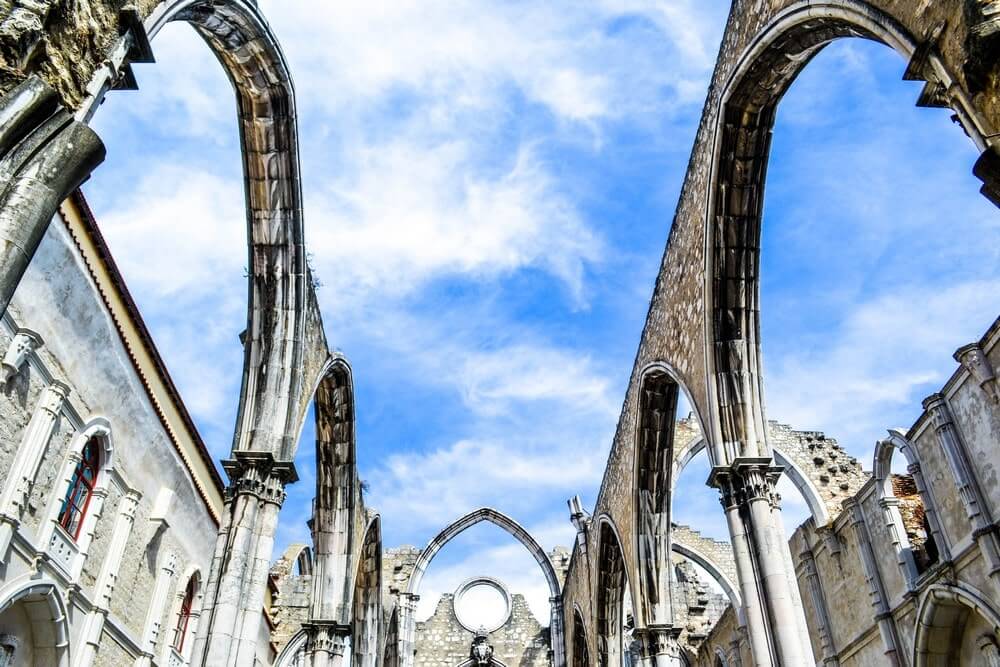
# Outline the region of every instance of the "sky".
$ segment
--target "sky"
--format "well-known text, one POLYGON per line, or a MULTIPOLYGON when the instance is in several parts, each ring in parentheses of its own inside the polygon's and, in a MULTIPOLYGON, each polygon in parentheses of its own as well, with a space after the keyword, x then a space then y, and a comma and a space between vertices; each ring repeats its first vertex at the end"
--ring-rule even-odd
MULTIPOLYGON (((482 505, 494 506, 523 524, 546 550, 574 541, 565 500, 578 493, 591 508, 599 487, 729 6, 722 0, 596 0, 592 2, 329 2, 260 0, 289 60, 298 95, 306 233, 328 340, 351 359, 356 384, 358 459, 368 503, 381 513, 384 543, 422 546, 451 521, 482 505)), ((953 371, 952 350, 980 336, 1000 312, 1000 219, 971 174, 976 151, 946 111, 914 108, 921 84, 901 81, 905 61, 882 45, 855 40, 832 44, 808 66, 779 107, 766 195, 762 248, 762 335, 768 417, 800 428, 824 430, 870 468, 874 444, 889 427, 907 427, 919 413, 919 402, 953 371)), ((92 122, 108 149, 108 158, 83 188, 171 373, 213 456, 229 453, 239 391, 246 309, 246 239, 239 144, 231 86, 212 55, 188 25, 166 27, 152 44, 158 63, 135 66, 140 91, 112 93, 92 122)), ((493 575, 524 595, 546 625, 548 590, 531 556, 504 531, 482 524, 453 540, 433 562, 423 583, 421 615, 430 614, 437 596, 473 575, 493 575)), ((716 493, 704 485, 709 470, 702 454, 677 482, 676 519, 718 538, 727 536, 716 493)), ((309 541, 306 523, 315 482, 311 428, 305 429, 297 460, 300 476, 282 510, 275 554, 292 541, 309 541)), ((804 503, 784 486, 788 531, 805 517, 804 503)))

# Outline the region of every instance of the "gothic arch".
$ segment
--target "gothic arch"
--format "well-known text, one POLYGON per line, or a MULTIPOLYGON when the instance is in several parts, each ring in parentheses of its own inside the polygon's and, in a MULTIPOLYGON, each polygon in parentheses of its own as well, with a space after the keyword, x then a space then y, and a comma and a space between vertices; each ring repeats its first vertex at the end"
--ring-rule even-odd
POLYGON ((732 581, 724 572, 721 566, 712 559, 695 548, 680 541, 673 541, 672 546, 672 551, 695 563, 705 570, 722 588, 726 594, 735 612, 740 619, 740 623, 742 626, 742 604, 737 583, 732 581))
POLYGON ((893 487, 891 467, 894 453, 897 448, 907 461, 907 469, 912 477, 923 505, 928 529, 928 541, 934 548, 933 554, 941 554, 947 559, 950 552, 946 539, 938 521, 936 506, 931 491, 925 484, 915 446, 899 430, 888 430, 889 437, 876 443, 873 468, 876 495, 897 556, 898 563, 908 587, 913 591, 920 573, 917 555, 906 532, 893 487))
POLYGON ((690 405, 694 406, 690 394, 674 369, 664 362, 649 364, 640 374, 633 477, 633 516, 638 580, 634 608, 636 627, 672 624, 672 613, 670 601, 671 499, 676 478, 674 462, 677 407, 680 391, 684 391, 690 405))
MULTIPOLYGON (((827 507, 811 477, 792 459, 784 454, 781 448, 772 445, 771 450, 776 464, 784 468, 783 474, 787 475, 799 491, 806 502, 814 521, 817 526, 826 526, 831 519, 827 507)), ((684 469, 706 446, 705 438, 696 438, 685 445, 679 452, 679 456, 675 463, 674 480, 679 479, 684 469)))
POLYGON ((625 647, 623 645, 623 607, 625 592, 629 592, 634 601, 636 598, 628 572, 619 534, 612 520, 605 514, 598 521, 598 560, 596 593, 595 597, 597 662, 597 667, 620 667, 623 663, 625 647))
POLYGON ((302 667, 305 663, 305 653, 307 636, 305 629, 300 629, 285 645, 275 660, 274 667, 302 667))
MULTIPOLYGON (((565 662, 561 594, 561 588, 553 566, 543 549, 524 528, 510 517, 492 508, 484 507, 473 511, 452 523, 431 540, 418 557, 409 579, 406 594, 411 599, 416 596, 427 568, 438 552, 455 537, 473 526, 485 521, 493 524, 505 531, 517 540, 532 554, 539 566, 549 587, 551 615, 550 622, 550 642, 553 653, 553 664, 557 667, 563 667, 565 662)), ((415 628, 412 618, 401 624, 401 660, 404 665, 410 664, 407 653, 413 645, 415 628)))
POLYGON ((374 667, 378 662, 381 630, 382 604, 381 558, 381 542, 380 519, 376 517, 369 523, 360 549, 352 594, 352 611, 351 615, 352 637, 351 645, 353 654, 352 667, 374 667))
POLYGON ((927 588, 921 598, 918 611, 914 642, 913 667, 948 667, 959 664, 958 648, 963 647, 965 635, 972 632, 979 636, 966 638, 970 641, 980 640, 978 648, 982 653, 981 664, 990 664, 991 659, 1000 658, 1000 613, 983 593, 969 586, 960 583, 956 585, 935 584, 927 588))
POLYGON ((233 451, 270 452, 279 461, 293 460, 304 406, 308 401, 304 370, 316 366, 316 358, 323 359, 326 349, 306 265, 295 91, 291 75, 278 41, 256 3, 249 0, 166 0, 156 7, 144 24, 152 40, 169 21, 185 21, 193 26, 217 57, 233 85, 236 96, 244 169, 247 206, 249 287, 247 332, 243 377, 233 451))
POLYGON ((460 518, 441 531, 424 549, 419 556, 409 580, 407 592, 414 595, 418 592, 423 577, 429 564, 440 550, 456 536, 475 525, 485 521, 493 524, 505 531, 520 542, 535 558, 547 582, 551 597, 560 597, 560 586, 554 569, 543 549, 527 531, 510 517, 492 508, 482 507, 460 518))
MULTIPOLYGON (((704 276, 706 349, 705 357, 711 442, 720 450, 716 460, 730 462, 739 457, 770 457, 763 400, 759 332, 758 273, 764 184, 769 156, 771 131, 779 102, 796 76, 825 45, 842 37, 861 37, 884 43, 909 60, 917 50, 917 42, 895 19, 863 0, 800 1, 780 12, 762 29, 744 51, 722 91, 719 112, 716 119, 711 184, 705 215, 706 271, 704 276)), ((933 53, 926 53, 913 76, 941 83, 948 91, 962 125, 981 151, 988 147, 972 107, 933 53)))
POLYGON ((0 592, 0 617, 17 605, 23 605, 29 622, 32 651, 35 656, 34 663, 52 665, 56 667, 68 667, 70 663, 70 632, 66 606, 54 582, 43 580, 32 580, 22 578, 13 582, 0 592))
POLYGON ((574 604, 573 618, 572 651, 572 667, 591 667, 591 663, 590 650, 586 626, 579 605, 574 604))

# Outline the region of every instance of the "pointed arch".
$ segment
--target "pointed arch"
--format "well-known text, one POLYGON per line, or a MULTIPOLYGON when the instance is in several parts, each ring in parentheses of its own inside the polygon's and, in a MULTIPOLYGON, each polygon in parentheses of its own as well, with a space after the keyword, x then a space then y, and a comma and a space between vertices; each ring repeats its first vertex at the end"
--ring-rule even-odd
POLYGON ((365 532, 358 557, 352 592, 351 633, 351 645, 353 654, 352 667, 375 667, 378 661, 382 632, 381 621, 382 617, 381 542, 380 519, 377 515, 370 522, 365 532))
POLYGON ((692 546, 675 540, 672 544, 672 551, 695 563, 707 572, 719 585, 724 591, 738 616, 742 615, 742 604, 738 589, 738 584, 731 579, 715 561, 692 546))
POLYGON ((635 600, 635 594, 632 590, 633 585, 628 575, 624 554, 618 531, 610 517, 603 515, 598 521, 599 528, 596 603, 596 623, 597 667, 618 667, 622 664, 626 648, 623 644, 624 604, 626 591, 635 600))
POLYGON ((40 580, 21 578, 11 583, 0 591, 0 619, 17 605, 23 605, 29 622, 31 646, 35 664, 46 664, 58 667, 70 667, 70 631, 66 604, 59 592, 55 582, 44 579, 40 580))
POLYGON ((483 522, 491 523, 508 533, 522 544, 536 560, 548 584, 551 598, 561 596, 559 581, 554 569, 547 555, 539 544, 523 527, 510 517, 492 508, 484 507, 467 514, 449 525, 430 541, 419 556, 409 580, 407 591, 410 594, 417 594, 424 575, 429 564, 440 550, 455 537, 473 526, 483 522))
POLYGON ((982 664, 989 664, 988 656, 1000 656, 1000 613, 985 594, 963 583, 955 584, 935 584, 927 588, 921 597, 918 610, 912 662, 915 667, 943 667, 957 663, 957 651, 967 642, 977 641, 979 650, 983 653, 982 664), (966 636, 973 632, 977 636, 966 636))
POLYGON ((573 632, 572 639, 573 643, 572 660, 572 667, 592 667, 586 625, 583 619, 583 615, 578 605, 574 604, 573 621, 573 632))
MULTIPOLYGON (((415 564, 407 585, 406 598, 411 599, 416 597, 427 567, 440 550, 455 537, 471 527, 483 522, 491 523, 509 534, 521 543, 535 559, 545 578, 550 591, 550 646, 553 653, 553 663, 555 667, 565 667, 565 646, 563 614, 561 600, 561 587, 553 566, 546 553, 530 533, 512 518, 493 508, 482 507, 460 518, 441 531, 421 552, 415 564)), ((415 626, 412 617, 401 624, 400 657, 404 665, 411 665, 412 655, 408 655, 414 645, 415 626)))

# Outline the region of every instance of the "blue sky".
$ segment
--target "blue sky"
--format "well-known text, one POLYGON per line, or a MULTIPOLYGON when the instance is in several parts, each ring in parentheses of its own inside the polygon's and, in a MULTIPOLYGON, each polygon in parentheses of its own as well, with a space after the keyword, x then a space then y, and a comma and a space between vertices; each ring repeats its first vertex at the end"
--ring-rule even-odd
MULTIPOLYGON (((371 504, 382 512, 385 544, 424 544, 449 522, 479 505, 493 505, 521 521, 546 548, 573 543, 565 500, 578 492, 593 506, 697 124, 729 3, 689 0, 606 0, 595 2, 314 3, 262 1, 287 54, 298 89, 307 233, 329 340, 351 358, 357 387, 358 453, 371 504)), ((856 40, 834 44, 811 64, 780 107, 765 205, 762 306, 768 416, 836 437, 869 468, 873 444, 888 427, 910 425, 920 402, 952 372, 951 350, 979 336, 1000 311, 998 217, 970 173, 976 152, 946 111, 913 108, 920 84, 901 82, 904 60, 884 47, 856 40)), ((229 452, 243 359, 237 337, 245 322, 245 224, 235 109, 229 84, 211 54, 187 26, 173 24, 153 42, 158 64, 137 67, 140 92, 112 94, 93 121, 110 157, 83 188, 207 444, 219 459, 229 452)), ((442 551, 425 578, 425 602, 473 574, 499 575, 544 618, 547 592, 530 556, 498 529, 480 525, 442 551)), ((677 518, 721 538, 726 532, 704 462, 692 465, 678 483, 677 518)), ((307 429, 299 455, 300 477, 282 511, 278 546, 309 538, 305 525, 313 490, 311 430, 307 429)), ((789 525, 802 515, 802 504, 788 493, 789 525)))

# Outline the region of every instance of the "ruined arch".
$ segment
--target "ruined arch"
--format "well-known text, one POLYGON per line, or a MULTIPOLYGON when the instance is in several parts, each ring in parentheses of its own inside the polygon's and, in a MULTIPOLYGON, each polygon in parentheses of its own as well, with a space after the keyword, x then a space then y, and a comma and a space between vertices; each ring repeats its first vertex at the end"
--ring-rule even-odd
POLYGON ((632 599, 636 599, 627 570, 624 554, 617 529, 610 517, 604 515, 598 521, 598 551, 596 593, 596 625, 597 667, 622 667, 626 648, 623 644, 623 607, 626 591, 630 591, 632 599))
POLYGON ((352 667, 374 667, 378 664, 381 629, 382 606, 381 573, 381 542, 380 519, 376 516, 370 523, 366 531, 359 555, 352 594, 352 611, 351 615, 352 637, 351 645, 353 654, 352 667))
MULTIPOLYGON (((769 156, 771 131, 779 102, 796 76, 824 46, 841 37, 860 37, 884 43, 910 61, 919 47, 915 39, 892 17, 863 0, 829 0, 822 2, 801 1, 778 13, 751 41, 723 86, 714 133, 714 154, 705 221, 705 327, 707 344, 705 357, 711 442, 719 450, 714 460, 730 462, 741 457, 770 457, 764 410, 759 334, 759 290, 758 273, 764 184, 769 156)), ((987 145, 972 106, 933 53, 926 52, 918 62, 911 62, 912 76, 941 84, 953 97, 949 98, 965 130, 982 151, 987 145)))
POLYGON ((726 594, 737 616, 742 620, 742 604, 737 585, 723 570, 721 566, 708 556, 702 553, 696 548, 681 541, 673 541, 672 546, 672 551, 697 564, 709 574, 722 588, 726 594))
POLYGON ((911 543, 906 531, 893 484, 891 468, 894 453, 897 448, 907 461, 907 467, 922 502, 928 535, 924 555, 933 561, 943 556, 947 559, 950 552, 946 537, 940 527, 935 501, 929 487, 925 483, 915 446, 899 430, 888 430, 888 437, 876 443, 873 466, 876 495, 883 512, 883 516, 896 552, 899 565, 908 587, 913 590, 922 568, 918 558, 919 554, 911 543))
MULTIPOLYGON (((827 505, 823 500, 817 487, 807 472, 779 448, 772 445, 771 449, 776 465, 783 467, 783 474, 787 475, 802 495, 808 506, 813 519, 817 526, 827 526, 831 519, 827 505)), ((686 467, 706 446, 705 438, 697 438, 688 443, 679 453, 675 463, 674 480, 678 479, 686 467)))
POLYGON ((298 631, 286 644, 275 660, 274 667, 302 667, 305 663, 305 653, 307 637, 305 629, 298 631))
POLYGON ((382 658, 381 667, 400 667, 399 651, 399 610, 398 606, 394 606, 386 626, 386 630, 383 637, 382 658))
POLYGON ((657 362, 646 367, 640 374, 633 477, 633 491, 635 550, 637 557, 637 595, 634 600, 636 626, 672 624, 672 612, 670 600, 670 570, 672 495, 676 478, 674 462, 678 398, 683 389, 689 403, 693 405, 690 395, 674 369, 664 362, 657 362))
POLYGON ((921 598, 918 609, 912 662, 915 667, 949 667, 959 664, 961 648, 976 641, 979 654, 973 663, 989 664, 991 658, 1000 657, 1000 614, 992 604, 988 596, 969 586, 960 583, 955 585, 935 584, 927 588, 921 598))
MULTIPOLYGON (((546 553, 533 537, 518 523, 506 515, 492 508, 484 507, 473 511, 452 523, 431 540, 418 557, 408 582, 406 596, 411 599, 415 598, 427 568, 438 552, 455 537, 473 526, 485 521, 493 524, 505 531, 521 543, 536 560, 546 580, 550 594, 550 643, 553 653, 553 664, 557 667, 563 667, 565 662, 561 594, 561 588, 553 566, 546 553)), ((410 619, 401 624, 400 654, 402 664, 411 665, 415 628, 412 616, 413 610, 409 610, 410 619)))
POLYGON ((586 625, 583 619, 583 615, 578 605, 574 605, 573 619, 572 652, 572 667, 591 667, 590 649, 588 639, 586 625))
POLYGON ((23 578, 13 582, 0 593, 0 624, 9 622, 19 625, 23 635, 18 638, 25 643, 18 648, 22 651, 22 661, 25 650, 30 648, 33 664, 43 664, 64 667, 70 666, 70 638, 66 604, 59 593, 55 583, 47 580, 27 580, 23 578))

